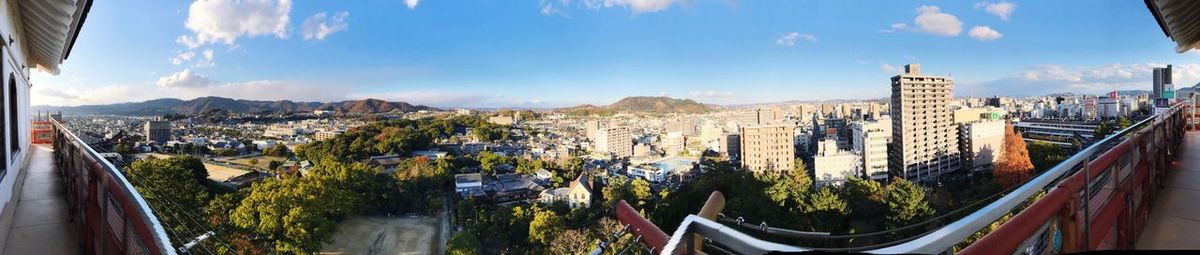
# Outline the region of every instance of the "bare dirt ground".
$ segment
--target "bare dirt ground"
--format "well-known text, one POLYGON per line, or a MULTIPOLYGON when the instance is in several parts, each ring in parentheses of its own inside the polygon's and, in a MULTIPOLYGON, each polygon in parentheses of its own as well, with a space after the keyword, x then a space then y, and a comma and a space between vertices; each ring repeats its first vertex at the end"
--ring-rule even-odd
POLYGON ((208 171, 209 179, 217 181, 224 181, 232 177, 238 176, 250 172, 245 170, 228 167, 226 166, 208 163, 203 163, 207 171, 208 171))
MULTIPOLYGON (((210 163, 211 162, 204 162, 204 166, 208 172, 209 179, 218 182, 222 182, 232 177, 238 176, 250 172, 246 170, 234 168, 226 165, 210 163)), ((158 153, 146 153, 144 154, 135 155, 136 158, 144 158, 150 156, 158 158, 170 158, 174 156, 158 153)))
POLYGON ((325 243, 320 254, 350 254, 383 255, 438 254, 441 242, 441 222, 436 217, 420 217, 416 218, 400 217, 377 217, 355 216, 345 220, 338 225, 337 230, 333 237, 332 243, 325 243))

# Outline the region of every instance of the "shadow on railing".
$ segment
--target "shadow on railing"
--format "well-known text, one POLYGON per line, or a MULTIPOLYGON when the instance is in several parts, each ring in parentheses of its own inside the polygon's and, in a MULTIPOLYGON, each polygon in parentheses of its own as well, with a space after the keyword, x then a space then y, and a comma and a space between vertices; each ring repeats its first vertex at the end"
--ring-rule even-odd
MULTIPOLYGON (((1192 118, 1184 119, 1181 107, 1177 106, 1135 124, 1086 147, 1062 162, 971 213, 935 230, 876 247, 839 248, 832 250, 891 254, 904 253, 930 254, 952 252, 954 246, 1010 213, 1016 214, 1010 221, 963 250, 962 254, 1026 253, 1035 254, 1114 249, 1132 249, 1148 215, 1148 207, 1183 137, 1185 120, 1192 124, 1192 118), (1015 212, 1019 205, 1046 191, 1045 196, 1032 202, 1028 208, 1015 212)), ((697 245, 728 248, 737 254, 763 254, 773 252, 796 252, 829 249, 801 247, 761 240, 722 224, 710 217, 688 215, 666 242, 654 237, 666 237, 658 228, 622 203, 617 206, 617 217, 626 226, 655 230, 639 234, 639 240, 658 254, 692 254, 699 250, 697 245)), ((772 232, 787 232, 791 230, 763 227, 764 233, 780 235, 772 232)), ((791 236, 817 235, 822 233, 791 233, 791 236)))
POLYGON ((71 216, 79 234, 84 254, 176 254, 164 229, 145 200, 134 188, 117 167, 105 159, 56 120, 45 122, 35 123, 33 130, 36 138, 40 133, 43 142, 48 134, 53 145, 55 162, 66 183, 66 198, 71 216))

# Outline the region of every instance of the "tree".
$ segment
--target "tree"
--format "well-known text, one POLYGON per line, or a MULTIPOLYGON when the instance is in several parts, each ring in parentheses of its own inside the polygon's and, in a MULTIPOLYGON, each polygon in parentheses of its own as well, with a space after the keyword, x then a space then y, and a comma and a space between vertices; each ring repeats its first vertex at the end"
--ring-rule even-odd
POLYGON ((277 160, 270 160, 272 161, 268 162, 268 170, 274 170, 281 166, 282 164, 283 163, 277 160))
POLYGON ((473 230, 468 229, 463 231, 458 232, 453 235, 448 242, 446 248, 446 253, 452 255, 472 255, 481 253, 481 246, 478 238, 473 230))
MULTIPOLYGON (((166 226, 172 226, 173 233, 182 233, 187 230, 182 226, 191 226, 186 223, 197 219, 185 218, 189 215, 201 215, 201 208, 206 205, 209 198, 209 194, 204 186, 197 179, 194 171, 183 164, 179 163, 185 159, 160 159, 152 157, 136 161, 127 169, 127 173, 136 190, 149 202, 151 209, 157 212, 174 212, 158 214, 159 218, 166 226)), ((191 236, 171 236, 172 242, 185 242, 191 236)))
POLYGON ((1101 122, 1097 127, 1095 131, 1094 129, 1094 138, 1097 139, 1101 139, 1108 136, 1110 134, 1114 131, 1114 127, 1108 123, 1106 122, 1101 122))
POLYGON ((811 224, 814 230, 830 232, 844 229, 844 221, 849 213, 848 209, 847 202, 836 194, 830 187, 826 186, 821 188, 816 192, 811 195, 811 206, 809 210, 810 218, 813 222, 811 224))
POLYGON ((606 205, 611 205, 616 203, 617 201, 624 200, 633 202, 635 197, 628 179, 625 176, 618 175, 608 177, 607 184, 602 189, 602 193, 606 205))
POLYGON ((553 211, 542 209, 535 209, 533 218, 529 223, 529 242, 535 244, 539 244, 543 246, 547 246, 563 231, 562 226, 562 219, 553 211))
POLYGON ((630 185, 630 189, 639 206, 644 206, 655 197, 650 187, 649 182, 641 178, 637 178, 632 181, 630 185))
POLYGON ((806 177, 808 176, 809 172, 806 165, 805 161, 800 157, 796 157, 794 161, 794 166, 792 170, 791 175, 802 175, 806 177))
POLYGON ((277 145, 269 147, 263 150, 263 154, 268 156, 283 157, 290 157, 290 152, 287 147, 281 144, 277 144, 277 145))
POLYGON ((849 207, 853 218, 870 218, 881 214, 883 207, 883 202, 886 195, 884 188, 879 182, 871 180, 854 177, 849 177, 841 187, 842 191, 841 197, 850 202, 849 207))
POLYGON ((250 159, 249 162, 249 164, 253 166, 257 166, 259 162, 259 160, 257 159, 250 159))
POLYGON ((1036 170, 1043 171, 1051 168, 1067 158, 1069 156, 1067 151, 1057 145, 1046 142, 1036 141, 1028 144, 1029 157, 1036 170))
POLYGON ((569 229, 564 231, 560 234, 554 237, 548 248, 548 254, 587 254, 591 249, 591 243, 596 241, 596 237, 589 236, 587 232, 583 230, 569 229))
POLYGON ((897 179, 887 186, 884 204, 887 211, 885 215, 886 220, 885 224, 887 228, 892 229, 901 227, 916 223, 927 218, 935 212, 929 205, 924 190, 919 186, 913 183, 903 179, 897 179))
POLYGON ((1030 156, 1025 142, 1022 138, 1019 133, 1015 132, 1011 124, 1006 126, 1003 149, 1002 153, 999 160, 995 165, 993 169, 993 179, 1004 188, 1008 188, 1016 185, 1029 178, 1034 167, 1030 160, 1030 156))

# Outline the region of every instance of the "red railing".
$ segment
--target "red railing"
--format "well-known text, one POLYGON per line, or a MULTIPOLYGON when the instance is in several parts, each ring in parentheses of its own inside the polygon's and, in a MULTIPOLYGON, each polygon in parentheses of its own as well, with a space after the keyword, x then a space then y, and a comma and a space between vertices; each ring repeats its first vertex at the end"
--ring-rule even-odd
POLYGON ((1191 121, 1191 114, 1185 119, 1183 114, 1162 114, 1148 127, 1138 130, 1117 145, 1087 163, 1083 169, 1069 176, 1048 192, 1045 196, 1017 214, 1008 222, 964 250, 961 254, 993 254, 997 251, 1041 251, 1070 252, 1115 249, 1133 249, 1148 216, 1150 204, 1181 141, 1186 121, 1191 121))
MULTIPOLYGON (((617 219, 632 229, 641 229, 640 242, 657 254, 692 254, 701 245, 738 254, 764 254, 774 252, 796 252, 816 250, 849 251, 863 251, 871 253, 951 253, 955 246, 1009 213, 1017 213, 1008 222, 963 250, 962 254, 1009 254, 1018 253, 1039 254, 1114 249, 1132 249, 1149 215, 1149 206, 1182 140, 1186 125, 1192 125, 1197 116, 1184 106, 1175 106, 1168 109, 1161 109, 1153 116, 1091 144, 1060 163, 976 210, 935 230, 892 242, 847 248, 809 248, 767 241, 739 232, 738 228, 724 225, 707 216, 688 215, 666 242, 661 239, 666 234, 622 202, 617 205, 617 219), (1032 203, 1022 210, 1018 205, 1032 203)), ((771 228, 764 225, 758 230, 762 233, 820 240, 835 238, 825 233, 804 233, 792 230, 771 228)))
POLYGON ((66 198, 70 212, 80 237, 82 247, 85 254, 175 254, 166 233, 146 202, 118 169, 59 123, 52 121, 54 156, 56 165, 66 182, 66 198))

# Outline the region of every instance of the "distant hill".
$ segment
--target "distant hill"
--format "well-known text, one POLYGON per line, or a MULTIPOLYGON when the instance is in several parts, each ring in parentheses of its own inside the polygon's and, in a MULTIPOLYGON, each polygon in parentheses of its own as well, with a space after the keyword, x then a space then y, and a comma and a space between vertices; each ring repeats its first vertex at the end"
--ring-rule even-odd
POLYGON ((555 109, 556 111, 563 112, 570 112, 596 114, 607 112, 632 112, 655 113, 704 113, 719 107, 717 106, 703 104, 690 99, 678 99, 667 97, 656 97, 636 96, 634 97, 627 97, 607 106, 581 105, 572 107, 555 109))
POLYGON ((287 100, 277 101, 266 101, 235 99, 220 97, 203 97, 190 100, 184 100, 168 98, 137 102, 102 105, 67 106, 49 106, 41 105, 32 107, 34 111, 62 112, 68 114, 156 115, 169 114, 194 114, 219 109, 236 113, 275 112, 306 112, 318 109, 334 111, 339 114, 367 114, 393 112, 413 112, 421 110, 437 110, 430 107, 419 105, 415 106, 405 102, 390 102, 376 99, 354 100, 324 103, 318 102, 295 102, 287 100))

